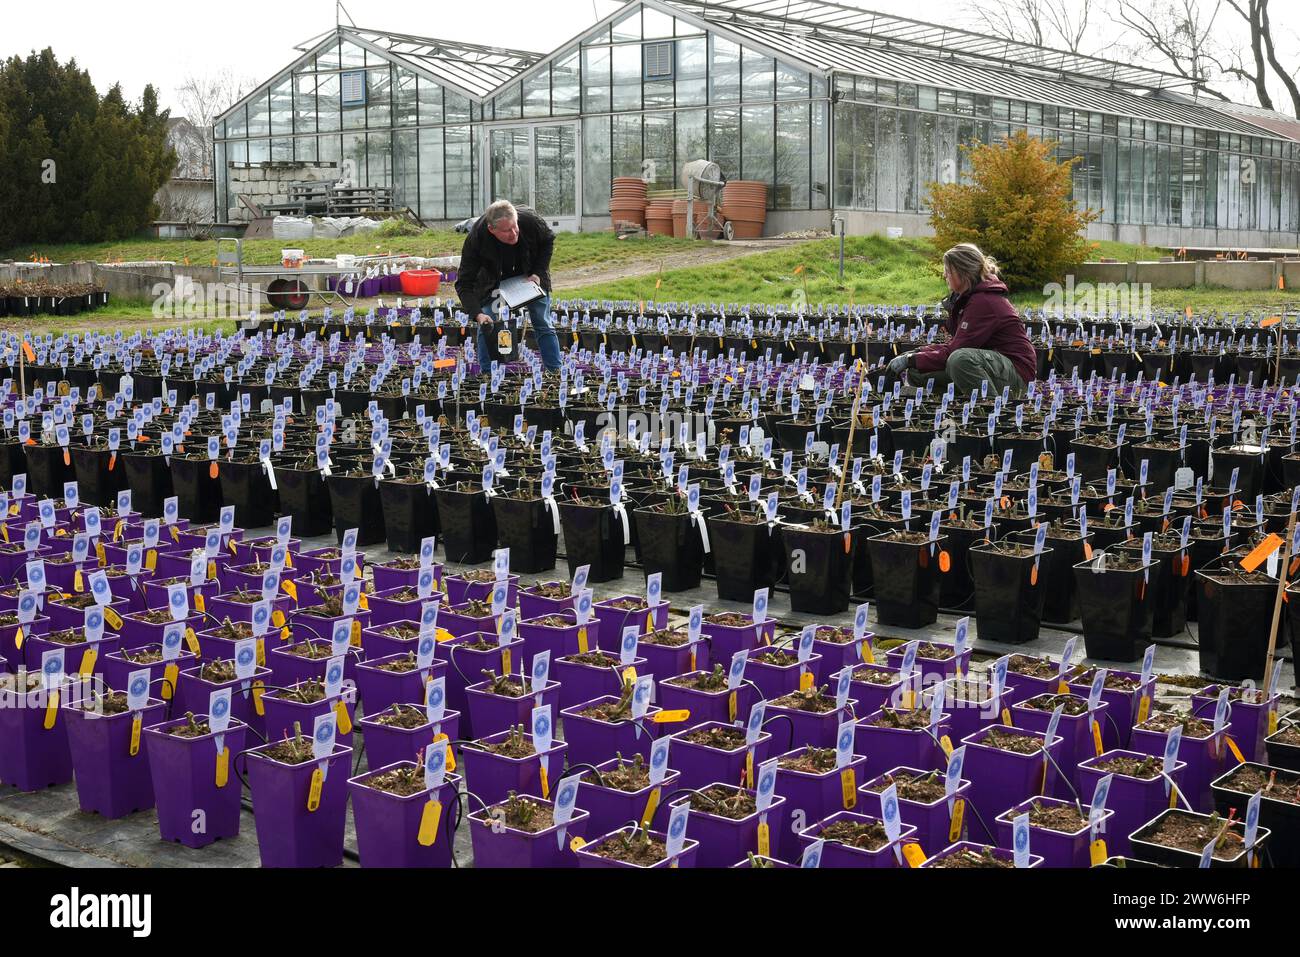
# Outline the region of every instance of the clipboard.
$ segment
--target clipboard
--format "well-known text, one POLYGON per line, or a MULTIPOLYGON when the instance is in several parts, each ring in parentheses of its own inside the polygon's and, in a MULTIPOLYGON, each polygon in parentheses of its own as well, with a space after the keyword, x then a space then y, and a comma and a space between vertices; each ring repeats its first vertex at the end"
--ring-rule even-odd
POLYGON ((543 297, 547 294, 538 284, 523 276, 504 278, 499 284, 497 290, 499 297, 509 308, 514 309, 543 297))

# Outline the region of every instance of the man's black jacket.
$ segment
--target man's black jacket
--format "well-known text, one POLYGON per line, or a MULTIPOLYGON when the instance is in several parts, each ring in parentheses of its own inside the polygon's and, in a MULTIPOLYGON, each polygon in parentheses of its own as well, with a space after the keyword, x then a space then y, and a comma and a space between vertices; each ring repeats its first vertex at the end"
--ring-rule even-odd
POLYGON ((488 232, 486 220, 481 217, 470 230, 463 245, 456 287, 462 310, 472 317, 480 313, 484 302, 502 279, 518 276, 538 275, 543 289, 549 293, 552 287, 549 270, 554 244, 554 234, 546 222, 530 210, 520 208, 518 212, 519 240, 513 247, 502 243, 488 232))

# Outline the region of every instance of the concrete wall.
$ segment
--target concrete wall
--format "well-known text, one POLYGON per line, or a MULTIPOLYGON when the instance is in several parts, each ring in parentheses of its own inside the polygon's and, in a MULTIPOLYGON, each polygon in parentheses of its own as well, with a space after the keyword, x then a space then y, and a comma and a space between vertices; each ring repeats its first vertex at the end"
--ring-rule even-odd
MULTIPOLYGON (((229 171, 230 193, 233 199, 241 193, 259 205, 288 202, 288 185, 298 182, 335 182, 341 177, 337 163, 321 164, 294 163, 289 165, 231 165, 229 171)), ((236 200, 235 205, 226 210, 229 221, 247 222, 251 217, 249 210, 236 200)))
POLYGON ((1194 262, 1137 262, 1134 281, 1141 283, 1149 283, 1156 288, 1190 288, 1197 285, 1198 264, 1194 262))
POLYGON ((1105 283, 1149 283, 1155 288, 1189 288, 1193 286, 1205 286, 1247 291, 1277 289, 1281 277, 1287 289, 1300 284, 1300 260, 1261 260, 1257 261, 1215 260, 1197 260, 1184 262, 1083 263, 1073 272, 1077 282, 1105 283))

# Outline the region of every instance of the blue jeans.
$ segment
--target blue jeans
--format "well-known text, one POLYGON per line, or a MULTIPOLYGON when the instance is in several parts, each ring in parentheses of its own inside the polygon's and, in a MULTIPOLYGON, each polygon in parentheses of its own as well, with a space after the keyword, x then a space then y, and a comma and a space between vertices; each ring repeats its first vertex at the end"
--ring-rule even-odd
MULTIPOLYGON (((558 370, 562 364, 558 337, 550 321, 549 314, 550 296, 545 296, 526 305, 533 326, 544 367, 548 371, 558 370)), ((491 346, 489 325, 480 324, 476 336, 476 345, 482 371, 487 372, 490 368, 494 351, 491 346)))

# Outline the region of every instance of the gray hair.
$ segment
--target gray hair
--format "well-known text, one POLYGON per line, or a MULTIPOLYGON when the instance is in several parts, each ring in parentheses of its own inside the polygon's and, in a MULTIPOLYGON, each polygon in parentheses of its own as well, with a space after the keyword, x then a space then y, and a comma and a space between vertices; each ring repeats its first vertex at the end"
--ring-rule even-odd
POLYGON ((961 243, 948 250, 943 257, 944 264, 954 273, 964 278, 972 288, 983 280, 998 278, 998 265, 993 258, 985 255, 979 247, 972 243, 961 243))
POLYGON ((517 220, 517 211, 514 205, 508 200, 496 200, 484 212, 483 217, 489 227, 493 227, 502 220, 517 220))

